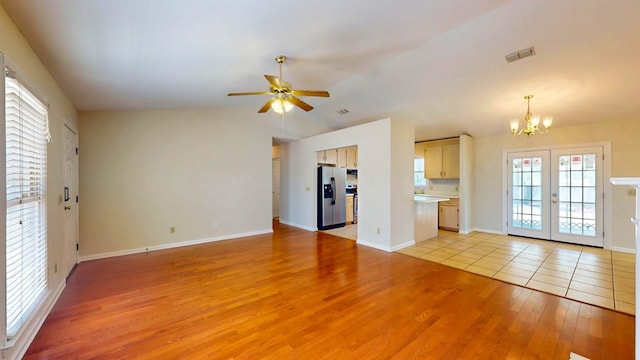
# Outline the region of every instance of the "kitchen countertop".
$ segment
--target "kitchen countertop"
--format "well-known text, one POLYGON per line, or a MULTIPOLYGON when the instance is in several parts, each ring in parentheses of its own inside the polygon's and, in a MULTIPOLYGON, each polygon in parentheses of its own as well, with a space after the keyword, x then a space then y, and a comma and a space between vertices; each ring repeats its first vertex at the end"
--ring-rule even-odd
POLYGON ((414 201, 416 202, 429 203, 434 203, 446 201, 450 200, 452 198, 447 197, 437 196, 418 194, 414 194, 414 201))
POLYGON ((413 194, 416 195, 421 195, 435 197, 445 197, 451 199, 455 198, 459 198, 459 195, 456 193, 449 193, 451 194, 443 193, 425 193, 421 194, 413 194))

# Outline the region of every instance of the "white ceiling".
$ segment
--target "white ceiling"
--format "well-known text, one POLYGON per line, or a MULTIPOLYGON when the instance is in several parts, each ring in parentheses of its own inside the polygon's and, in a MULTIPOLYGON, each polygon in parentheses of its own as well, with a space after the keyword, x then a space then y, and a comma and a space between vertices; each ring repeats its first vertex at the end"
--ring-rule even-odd
MULTIPOLYGON (((2 5, 79 111, 135 109, 241 107, 257 111, 266 100, 266 96, 228 97, 228 92, 269 90, 263 74, 279 74, 273 57, 283 54, 289 58, 283 69, 285 78, 297 89, 330 91, 331 98, 303 98, 316 108, 307 114, 297 108, 289 117, 310 119, 336 129, 386 117, 409 120, 416 124, 416 139, 423 140, 467 134, 478 136, 509 133, 509 119, 523 117, 527 107, 523 96, 533 93, 532 112, 554 116, 554 127, 619 119, 639 119, 640 63, 640 1, 636 0, 382 0, 267 1, 247 0, 0 0, 2 5), (507 64, 504 55, 534 45, 537 55, 507 64), (343 116, 335 112, 343 107, 351 111, 343 116)), ((277 117, 271 110, 264 117, 277 117)))

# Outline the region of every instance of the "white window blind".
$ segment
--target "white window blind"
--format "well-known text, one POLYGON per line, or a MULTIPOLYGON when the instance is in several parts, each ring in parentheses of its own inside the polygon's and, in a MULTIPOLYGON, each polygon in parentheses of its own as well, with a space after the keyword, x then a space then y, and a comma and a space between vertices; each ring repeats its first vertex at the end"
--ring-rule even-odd
POLYGON ((48 112, 44 104, 15 79, 6 76, 5 81, 5 96, 6 170, 6 320, 8 338, 15 336, 25 322, 40 303, 47 289, 47 258, 46 185, 47 143, 49 138, 48 129, 48 112))

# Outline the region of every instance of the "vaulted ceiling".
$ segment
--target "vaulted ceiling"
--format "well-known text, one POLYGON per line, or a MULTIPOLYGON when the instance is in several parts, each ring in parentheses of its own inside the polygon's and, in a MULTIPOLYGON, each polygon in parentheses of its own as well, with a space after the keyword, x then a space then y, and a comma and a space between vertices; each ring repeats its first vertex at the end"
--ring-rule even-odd
MULTIPOLYGON (((285 55, 289 58, 283 67, 284 76, 296 89, 325 89, 331 93, 331 98, 303 98, 316 109, 306 113, 297 108, 286 117, 315 121, 335 130, 386 117, 403 119, 415 123, 417 140, 441 138, 464 134, 479 136, 508 133, 510 118, 523 118, 526 111, 525 95, 533 94, 532 112, 554 116, 554 127, 619 119, 639 120, 640 68, 640 2, 636 0, 603 1, 599 0, 496 0, 290 1, 270 2, 255 0, 0 0, 2 5, 79 111, 141 109, 238 107, 256 112, 268 98, 264 96, 228 97, 228 92, 269 90, 264 74, 279 75, 274 56, 285 55), (537 55, 507 64, 504 55, 533 46, 537 55), (339 109, 349 109, 348 114, 337 114, 339 109)), ((271 110, 262 117, 277 117, 271 110)))

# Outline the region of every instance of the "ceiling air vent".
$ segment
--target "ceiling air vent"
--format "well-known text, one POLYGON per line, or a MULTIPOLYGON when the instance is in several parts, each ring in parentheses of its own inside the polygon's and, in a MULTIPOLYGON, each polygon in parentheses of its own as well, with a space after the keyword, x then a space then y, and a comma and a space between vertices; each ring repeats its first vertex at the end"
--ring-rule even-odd
POLYGON ((343 115, 349 113, 349 110, 348 110, 344 108, 342 109, 336 111, 336 112, 341 115, 343 115))
POLYGON ((523 58, 535 55, 535 51, 533 46, 529 48, 525 49, 514 52, 509 54, 505 56, 506 60, 508 63, 513 62, 517 60, 519 60, 523 58))

